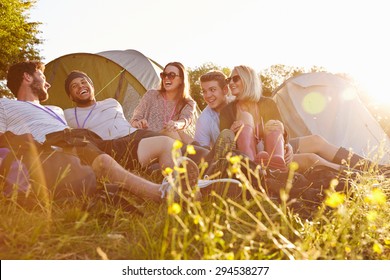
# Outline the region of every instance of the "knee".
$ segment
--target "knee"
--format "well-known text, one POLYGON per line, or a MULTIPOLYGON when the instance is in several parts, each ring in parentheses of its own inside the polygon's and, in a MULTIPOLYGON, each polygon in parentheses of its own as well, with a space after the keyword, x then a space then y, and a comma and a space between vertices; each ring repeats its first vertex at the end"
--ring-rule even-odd
POLYGON ((321 147, 325 145, 326 141, 325 140, 321 135, 315 134, 310 136, 310 141, 317 146, 321 146, 321 147))
POLYGON ((91 166, 96 175, 101 175, 105 173, 105 172, 109 172, 109 171, 113 165, 114 161, 114 159, 108 155, 106 154, 100 154, 102 155, 97 156, 92 163, 91 166))
POLYGON ((255 123, 253 117, 250 113, 246 112, 240 112, 238 115, 237 120, 241 121, 244 125, 247 125, 251 127, 254 127, 255 123))
POLYGON ((270 120, 266 122, 265 127, 265 133, 267 133, 273 131, 278 131, 283 133, 284 129, 284 126, 282 122, 278 120, 270 120))
POLYGON ((172 138, 168 136, 163 136, 162 146, 163 146, 162 148, 165 152, 166 150, 170 151, 172 150, 175 139, 172 138))

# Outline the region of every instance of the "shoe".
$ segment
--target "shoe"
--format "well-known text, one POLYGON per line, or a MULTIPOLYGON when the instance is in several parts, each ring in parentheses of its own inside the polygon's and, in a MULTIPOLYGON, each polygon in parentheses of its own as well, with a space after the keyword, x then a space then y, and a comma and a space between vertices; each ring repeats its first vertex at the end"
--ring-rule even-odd
POLYGON ((279 130, 274 130, 266 132, 265 139, 265 151, 268 153, 269 157, 268 166, 270 169, 274 169, 279 170, 283 172, 287 172, 288 170, 286 163, 284 159, 285 153, 284 148, 284 144, 283 131, 279 130))
POLYGON ((269 178, 273 178, 273 179, 285 182, 287 181, 289 173, 288 171, 283 171, 279 169, 268 169, 267 172, 267 177, 269 178))
POLYGON ((254 161, 262 166, 268 166, 269 160, 270 160, 270 156, 269 156, 268 152, 264 151, 261 151, 256 154, 255 159, 254 161))
POLYGON ((236 184, 241 186, 241 182, 238 180, 230 178, 211 179, 209 179, 205 178, 207 179, 202 179, 198 180, 198 187, 201 189, 209 186, 215 183, 231 183, 236 184))
POLYGON ((199 169, 196 163, 187 157, 179 157, 177 160, 177 168, 185 168, 186 171, 181 173, 174 169, 172 179, 171 181, 169 177, 165 177, 160 187, 161 197, 163 199, 168 196, 169 193, 173 191, 173 185, 176 186, 173 197, 174 201, 178 201, 180 197, 178 192, 181 190, 185 195, 189 195, 198 182, 199 173, 199 169))
POLYGON ((235 179, 230 178, 208 179, 206 175, 205 178, 198 181, 198 186, 200 189, 202 196, 207 197, 213 191, 220 196, 224 197, 235 198, 241 197, 242 193, 242 185, 240 181, 235 179))
POLYGON ((226 158, 222 158, 215 161, 211 162, 208 167, 205 173, 205 177, 211 177, 215 178, 217 177, 219 178, 224 177, 228 177, 228 175, 227 170, 229 166, 229 163, 227 159, 226 158))
MULTIPOLYGON (((169 192, 170 192, 172 191, 172 187, 167 177, 165 177, 162 182, 160 187, 159 190, 161 193, 161 199, 163 199, 167 197, 169 192)), ((178 195, 175 191, 173 200, 176 201, 180 200, 179 199, 178 195)))
POLYGON ((235 135, 233 131, 229 129, 225 129, 220 132, 220 133, 213 148, 214 155, 213 156, 213 161, 211 162, 215 162, 222 158, 226 158, 225 157, 227 153, 232 151, 232 150, 236 149, 235 135))

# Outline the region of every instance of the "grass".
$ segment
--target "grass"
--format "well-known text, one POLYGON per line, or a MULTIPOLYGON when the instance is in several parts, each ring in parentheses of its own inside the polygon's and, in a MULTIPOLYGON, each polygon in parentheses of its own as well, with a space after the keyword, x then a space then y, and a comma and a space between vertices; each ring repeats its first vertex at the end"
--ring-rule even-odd
MULTIPOLYGON (((302 216, 294 205, 305 205, 305 201, 290 198, 290 189, 295 187, 289 183, 281 191, 281 200, 272 199, 262 190, 255 187, 242 170, 246 163, 238 157, 231 157, 227 172, 230 176, 241 179, 246 194, 235 199, 213 192, 201 201, 196 201, 190 196, 182 196, 180 202, 174 202, 169 198, 166 203, 158 203, 132 198, 132 203, 139 211, 131 212, 106 200, 95 198, 81 198, 68 201, 55 201, 51 200, 43 205, 38 204, 33 207, 21 206, 16 199, 0 198, 0 259, 36 259, 40 260, 97 259, 131 260, 136 259, 159 260, 159 259, 204 260, 299 259, 364 260, 379 259, 390 259, 390 207, 388 199, 390 192, 390 179, 382 177, 374 169, 347 181, 349 192, 340 193, 333 190, 334 181, 326 192, 323 202, 310 209, 311 218, 302 216)), ((290 175, 295 171, 292 167, 290 175)))

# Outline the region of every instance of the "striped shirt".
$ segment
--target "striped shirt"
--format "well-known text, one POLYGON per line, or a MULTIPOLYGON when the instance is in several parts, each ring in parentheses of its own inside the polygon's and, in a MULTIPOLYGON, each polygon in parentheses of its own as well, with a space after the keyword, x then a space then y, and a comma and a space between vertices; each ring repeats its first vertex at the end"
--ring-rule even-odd
POLYGON ((32 134, 35 140, 42 143, 46 140, 46 135, 53 132, 60 131, 68 128, 64 116, 63 111, 60 107, 54 106, 43 106, 37 103, 20 101, 14 99, 0 98, 0 132, 10 131, 17 135, 28 133, 32 134))

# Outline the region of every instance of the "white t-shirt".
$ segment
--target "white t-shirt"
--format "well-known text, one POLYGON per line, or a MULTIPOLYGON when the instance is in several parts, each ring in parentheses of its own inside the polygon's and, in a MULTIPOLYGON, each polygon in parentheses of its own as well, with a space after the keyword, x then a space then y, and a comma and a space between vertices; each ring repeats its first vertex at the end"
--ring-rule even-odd
POLYGON ((121 104, 116 100, 112 98, 109 98, 101 101, 97 101, 94 105, 87 107, 81 107, 69 108, 64 111, 66 120, 71 128, 86 128, 98 134, 102 139, 107 140, 116 139, 130 134, 136 131, 125 118, 121 104))
POLYGON ((215 143, 217 138, 220 133, 219 122, 219 114, 214 110, 207 106, 202 112, 199 117, 196 124, 196 129, 194 139, 194 141, 198 142, 201 146, 206 146, 212 148, 215 143))
POLYGON ((68 128, 62 108, 55 106, 43 106, 36 102, 19 101, 14 99, 0 98, 0 132, 10 131, 17 135, 28 133, 32 134, 35 140, 42 143, 46 140, 46 135, 53 132, 60 131, 68 128))

